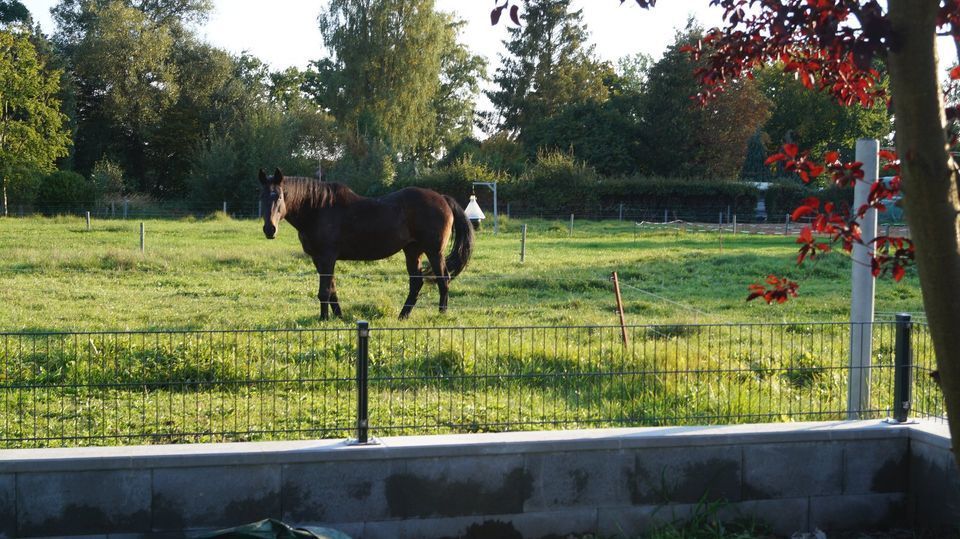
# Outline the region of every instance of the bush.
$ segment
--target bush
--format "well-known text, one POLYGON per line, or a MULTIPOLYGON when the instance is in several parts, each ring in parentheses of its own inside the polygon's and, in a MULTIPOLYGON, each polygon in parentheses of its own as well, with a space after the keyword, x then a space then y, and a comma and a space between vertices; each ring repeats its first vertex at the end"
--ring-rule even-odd
MULTIPOLYGON (((632 176, 634 177, 607 178, 601 181, 598 188, 598 195, 602 206, 611 207, 621 203, 633 207, 639 207, 653 211, 672 210, 693 210, 707 214, 717 209, 730 207, 733 212, 744 215, 753 215, 760 192, 753 186, 747 183, 728 181, 632 176)), ((715 213, 707 217, 716 218, 715 213)))
POLYGON ((55 171, 42 180, 37 190, 36 208, 46 215, 78 211, 92 208, 96 198, 96 191, 93 184, 81 175, 72 171, 55 171))
MULTIPOLYGON (((450 195, 463 205, 467 203, 473 190, 473 182, 499 182, 505 184, 504 176, 493 172, 484 165, 474 162, 470 156, 464 156, 451 164, 431 171, 417 178, 404 178, 401 187, 417 186, 433 190, 443 194, 450 195)), ((488 189, 482 189, 477 193, 482 205, 488 197, 492 197, 488 189)))
POLYGON ((600 199, 598 193, 600 178, 592 168, 575 160, 571 155, 558 152, 540 153, 535 164, 530 167, 516 180, 507 184, 504 194, 516 205, 529 210, 554 211, 561 209, 567 211, 593 212, 599 208, 600 199))
POLYGON ((851 207, 853 200, 853 188, 841 188, 833 186, 821 189, 803 185, 796 181, 789 180, 772 183, 765 192, 765 202, 767 215, 769 220, 780 221, 788 214, 792 213, 807 198, 815 196, 820 199, 821 203, 832 202, 839 207, 851 207))

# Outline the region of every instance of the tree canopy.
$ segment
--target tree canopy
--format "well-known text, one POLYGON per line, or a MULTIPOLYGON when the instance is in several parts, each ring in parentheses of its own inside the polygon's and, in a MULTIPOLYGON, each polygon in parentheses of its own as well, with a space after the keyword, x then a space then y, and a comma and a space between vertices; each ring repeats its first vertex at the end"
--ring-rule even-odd
POLYGON ((17 30, 0 29, 0 182, 2 186, 2 200, 4 216, 8 211, 8 184, 30 172, 53 170, 57 158, 66 155, 70 141, 69 134, 64 127, 65 117, 60 110, 60 103, 57 97, 59 89, 60 73, 47 69, 27 34, 17 30))

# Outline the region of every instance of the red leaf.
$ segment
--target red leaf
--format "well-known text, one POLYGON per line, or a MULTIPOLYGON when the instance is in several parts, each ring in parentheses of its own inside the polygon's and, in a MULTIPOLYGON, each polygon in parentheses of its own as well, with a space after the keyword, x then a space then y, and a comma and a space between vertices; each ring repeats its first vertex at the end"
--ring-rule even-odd
POLYGON ((815 208, 808 205, 798 207, 791 216, 791 221, 798 222, 803 217, 808 214, 815 212, 815 208))
POLYGON ((893 277, 896 282, 898 282, 904 277, 906 272, 904 267, 898 264, 893 267, 893 277))
POLYGON ((780 161, 786 160, 787 156, 781 152, 776 154, 772 155, 766 159, 765 164, 768 166, 780 161))
POLYGON ((949 73, 951 80, 960 80, 960 65, 959 65, 952 68, 949 73))
POLYGON ((506 5, 502 6, 499 6, 491 11, 491 22, 493 26, 497 25, 500 19, 502 12, 506 5))
POLYGON ((789 144, 784 144, 783 149, 785 154, 792 159, 796 157, 799 152, 799 145, 791 143, 789 144))
POLYGON ((824 161, 827 163, 836 163, 839 159, 839 152, 835 151, 829 151, 824 156, 824 161))

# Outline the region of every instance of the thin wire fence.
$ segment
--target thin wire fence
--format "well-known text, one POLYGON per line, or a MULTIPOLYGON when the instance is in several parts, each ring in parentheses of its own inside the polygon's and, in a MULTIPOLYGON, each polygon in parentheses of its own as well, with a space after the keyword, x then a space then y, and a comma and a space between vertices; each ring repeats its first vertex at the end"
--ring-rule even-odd
MULTIPOLYGON (((850 377, 864 374, 863 395, 856 396, 860 418, 892 417, 894 410, 896 323, 857 324, 842 323, 653 325, 628 326, 625 344, 619 326, 373 328, 365 338, 352 329, 316 329, 269 331, 202 331, 0 334, 0 447, 22 447, 170 443, 354 437, 360 419, 373 436, 624 426, 706 424, 847 419, 850 377), (863 372, 849 368, 850 338, 867 340, 872 333, 872 365, 863 372), (369 418, 358 417, 359 394, 369 402, 369 418), (366 383, 357 380, 359 358, 365 358, 366 383)), ((913 324, 913 417, 946 420, 940 391, 931 377, 935 359, 925 323, 913 324)))

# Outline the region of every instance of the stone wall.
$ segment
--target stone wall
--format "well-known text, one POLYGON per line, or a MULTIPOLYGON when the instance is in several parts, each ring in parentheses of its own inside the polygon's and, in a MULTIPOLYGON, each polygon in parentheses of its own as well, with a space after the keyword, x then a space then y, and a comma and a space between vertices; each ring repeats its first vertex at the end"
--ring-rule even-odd
POLYGON ((323 441, 0 451, 0 537, 120 534, 174 536, 190 531, 229 527, 271 517, 291 524, 333 526, 357 538, 433 537, 546 537, 589 532, 609 536, 631 536, 706 509, 709 501, 727 518, 752 517, 768 522, 779 533, 824 529, 951 525, 960 521, 960 482, 944 425, 890 425, 880 422, 842 422, 715 427, 682 427, 389 438, 361 447, 342 441, 323 441))

